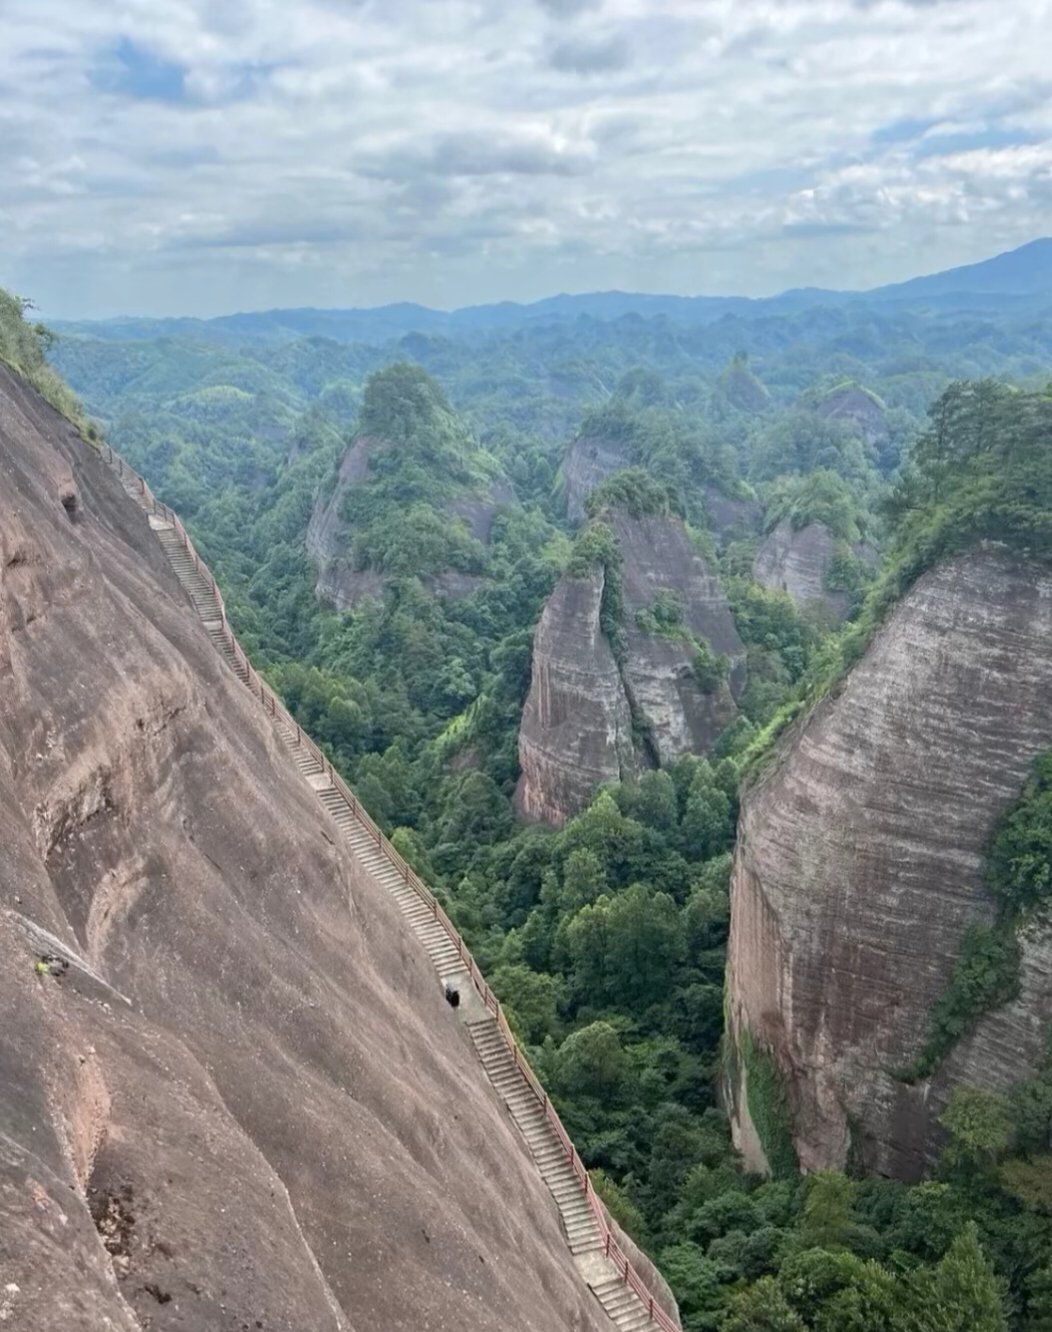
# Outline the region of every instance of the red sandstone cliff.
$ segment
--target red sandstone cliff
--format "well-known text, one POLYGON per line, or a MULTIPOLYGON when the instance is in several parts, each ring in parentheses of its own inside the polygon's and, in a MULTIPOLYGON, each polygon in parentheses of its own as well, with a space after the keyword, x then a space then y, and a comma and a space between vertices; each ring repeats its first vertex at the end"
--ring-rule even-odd
MULTIPOLYGON (((1052 934, 1047 925, 1030 927, 1024 939, 1021 998, 986 1017, 972 1037, 961 1042, 932 1078, 909 1087, 891 1075, 917 1057, 926 1039, 931 1009, 945 990, 968 923, 993 919, 993 906, 980 881, 984 850, 997 820, 1018 796, 1034 756, 1052 744, 1052 571, 992 545, 946 563, 923 576, 897 606, 847 679, 783 740, 764 775, 744 797, 732 882, 732 913, 727 982, 730 1032, 739 1049, 746 1037, 773 1055, 788 1095, 798 1156, 804 1169, 844 1167, 850 1151, 871 1171, 914 1179, 939 1149, 938 1117, 951 1087, 961 1082, 1002 1091, 1028 1074, 1041 1055, 1052 1010, 1052 934)), ((736 1133, 751 1165, 764 1167, 764 1151, 740 1081, 734 1089, 736 1133)))
POLYGON ((600 623, 606 573, 599 565, 586 577, 563 577, 545 607, 534 637, 531 684, 519 732, 520 779, 516 803, 525 816, 558 825, 580 810, 604 781, 622 779, 656 762, 666 763, 683 754, 706 752, 737 714, 735 699, 744 685, 745 653, 718 579, 707 568, 680 519, 672 516, 630 517, 617 510, 606 516, 619 550, 620 643, 616 654, 600 623), (715 688, 703 689, 694 672, 697 643, 726 658, 730 677, 715 688), (678 608, 681 623, 669 632, 655 633, 645 618, 662 595, 678 608))
POLYGON ((217 656, 139 512, 98 456, 40 400, 0 367, 0 1296, 13 1328, 199 1332, 462 1329, 598 1329, 605 1321, 573 1266, 554 1207, 439 988, 431 965, 381 886, 355 863, 250 697, 217 656))

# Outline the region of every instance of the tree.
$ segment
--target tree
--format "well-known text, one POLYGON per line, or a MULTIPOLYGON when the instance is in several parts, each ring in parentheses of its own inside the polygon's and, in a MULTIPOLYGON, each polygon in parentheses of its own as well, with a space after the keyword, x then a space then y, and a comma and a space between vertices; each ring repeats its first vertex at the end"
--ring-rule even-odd
POLYGON ((912 1283, 912 1303, 903 1324, 905 1332, 1007 1332, 1002 1286, 980 1246, 976 1224, 969 1221, 935 1269, 916 1276, 912 1283))
POLYGON ((765 1276, 736 1295, 731 1304, 729 1312, 722 1324, 722 1332, 806 1332, 806 1324, 787 1302, 776 1281, 771 1276, 765 1276))
POLYGON ((676 1291, 685 1328, 712 1326, 710 1322, 695 1321, 720 1308, 724 1301, 719 1270, 704 1254, 696 1244, 681 1242, 665 1248, 659 1255, 659 1265, 676 1291))
POLYGON ((797 1233, 800 1247, 833 1250, 850 1248, 856 1225, 853 1208, 857 1190, 857 1183, 837 1171, 822 1171, 808 1176, 802 1216, 797 1233))
POLYGON ((1011 1144, 1013 1130, 1006 1100, 994 1093, 971 1087, 957 1087, 953 1091, 939 1122, 946 1130, 949 1139, 940 1163, 948 1174, 970 1178, 989 1173, 1011 1144))
POLYGON ((617 1099, 624 1086, 628 1071, 628 1061, 615 1028, 607 1022, 598 1021, 570 1035, 563 1043, 558 1052, 556 1070, 560 1085, 568 1094, 617 1099))
POLYGON ((629 1195, 627 1191, 610 1178, 601 1168, 588 1171, 595 1191, 614 1219, 638 1243, 646 1240, 646 1223, 642 1212, 629 1195))
POLYGON ((608 909, 607 936, 609 980, 614 992, 631 1006, 655 1002, 668 990, 669 980, 682 960, 684 952, 684 937, 675 902, 667 893, 650 891, 645 884, 635 884, 612 898, 608 909))
POLYGON ((592 902, 602 894, 607 885, 603 867, 597 854, 590 847, 578 847, 570 853, 563 865, 562 886, 559 895, 559 904, 562 909, 572 911, 592 902))
POLYGON ((492 985, 501 1000, 510 1023, 524 1041, 538 1045, 548 1035, 556 1031, 558 984, 554 976, 533 972, 529 967, 519 964, 511 964, 498 967, 492 977, 492 985))
POLYGON ((690 858, 706 859, 725 850, 731 835, 731 805, 724 791, 717 785, 713 771, 708 763, 699 766, 692 779, 686 801, 680 832, 681 847, 690 858))
POLYGON ((1052 1332, 1052 1262, 1031 1273, 1026 1282, 1027 1299, 1026 1310, 1023 1326, 1026 1332, 1052 1332))

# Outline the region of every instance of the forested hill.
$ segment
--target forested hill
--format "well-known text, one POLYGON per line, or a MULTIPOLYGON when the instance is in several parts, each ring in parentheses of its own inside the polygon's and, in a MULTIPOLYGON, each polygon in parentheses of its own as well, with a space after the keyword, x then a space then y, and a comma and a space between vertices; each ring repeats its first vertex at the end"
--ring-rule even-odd
POLYGON ((575 323, 581 320, 615 321, 624 317, 663 318, 684 325, 710 324, 731 317, 752 319, 791 314, 816 307, 875 304, 891 301, 904 306, 958 308, 970 301, 979 309, 1017 308, 1022 297, 1035 308, 1047 307, 1052 295, 1052 239, 1041 239, 986 261, 861 292, 801 288, 767 298, 680 296, 615 291, 553 296, 525 304, 508 301, 444 312, 408 302, 367 309, 284 309, 200 319, 188 318, 117 318, 96 322, 58 322, 56 330, 117 341, 137 341, 170 338, 233 344, 256 339, 279 343, 309 337, 323 337, 345 342, 381 342, 411 333, 456 337, 487 336, 502 330, 520 330, 531 324, 575 323))
MULTIPOLYGON (((917 1186, 828 1172, 800 1182, 788 1157, 771 1181, 747 1175, 732 1149, 719 1091, 730 868, 743 772, 759 769, 775 738, 840 680, 908 581, 902 562, 971 513, 970 540, 1014 515, 983 507, 982 463, 959 475, 970 490, 931 490, 931 478, 957 476, 952 439, 969 434, 972 394, 997 395, 999 412, 1036 399, 984 383, 992 375, 1041 395, 1052 364, 1052 317, 1004 308, 967 315, 846 304, 724 316, 706 325, 636 313, 475 332, 468 339, 432 332, 351 344, 327 338, 108 340, 68 334, 52 352, 119 446, 185 519, 220 580, 242 641, 406 856, 434 883, 502 998, 609 1204, 673 1282, 688 1331, 1000 1332, 1005 1326, 1037 1332, 1052 1305, 1052 1247, 1042 1200, 1004 1191, 982 1154, 949 1153, 937 1179, 917 1186), (554 831, 516 818, 521 721, 539 664, 533 637, 564 587, 575 594, 595 584, 594 644, 623 685, 635 639, 644 639, 707 696, 733 699, 705 734, 706 754, 678 752, 657 768, 647 700, 626 686, 621 714, 634 760, 554 831), (676 585, 637 594, 654 544, 634 540, 624 516, 675 537, 735 634, 708 652, 676 585), (327 508, 339 521, 332 556, 356 573, 383 573, 368 595, 343 607, 323 589, 307 532, 327 508), (484 545, 465 547, 465 521, 449 501, 498 480, 507 486, 484 545), (436 565, 463 556, 474 562, 459 596, 433 595, 436 565), (931 471, 925 457, 942 413, 946 448, 931 471)), ((749 1074, 762 1088, 770 1071, 760 1059, 749 1074)), ((784 1107, 768 1078, 775 1124, 784 1107)))

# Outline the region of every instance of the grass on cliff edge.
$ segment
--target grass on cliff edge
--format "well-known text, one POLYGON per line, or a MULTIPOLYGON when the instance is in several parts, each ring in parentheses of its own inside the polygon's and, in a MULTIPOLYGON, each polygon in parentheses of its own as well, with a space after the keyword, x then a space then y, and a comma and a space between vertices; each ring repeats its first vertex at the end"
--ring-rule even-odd
POLYGON ((47 402, 75 426, 86 440, 94 444, 98 437, 96 426, 88 421, 77 397, 47 363, 46 355, 54 341, 54 336, 43 324, 26 322, 26 313, 31 307, 28 302, 0 288, 0 360, 38 391, 47 402))
POLYGON ((797 692, 754 737, 740 758, 745 781, 756 780, 772 756, 776 741, 794 720, 811 710, 836 687, 863 654, 890 611, 924 573, 946 559, 987 542, 1003 544, 1034 558, 1052 558, 1052 387, 1038 392, 1024 392, 990 381, 953 383, 931 407, 929 427, 919 438, 886 508, 894 533, 882 568, 855 618, 823 646, 802 679, 797 692))

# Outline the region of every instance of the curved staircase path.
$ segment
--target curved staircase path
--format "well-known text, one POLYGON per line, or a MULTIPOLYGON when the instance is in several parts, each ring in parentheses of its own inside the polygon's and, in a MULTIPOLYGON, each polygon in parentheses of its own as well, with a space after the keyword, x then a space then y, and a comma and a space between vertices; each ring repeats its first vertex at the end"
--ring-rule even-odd
POLYGON ((558 1208, 567 1242, 583 1278, 613 1323, 622 1332, 681 1332, 680 1326, 655 1299, 618 1243, 586 1170, 548 1098, 521 1051, 496 998, 451 922, 434 896, 383 835, 321 751, 303 731, 250 664, 228 625, 223 600, 214 580, 173 511, 155 499, 145 481, 106 445, 102 454, 120 477, 125 490, 143 509, 177 577, 216 648, 273 719, 295 763, 337 825, 347 846, 391 894, 435 967, 441 982, 456 987, 461 999, 459 1010, 490 1082, 506 1106, 558 1208))

